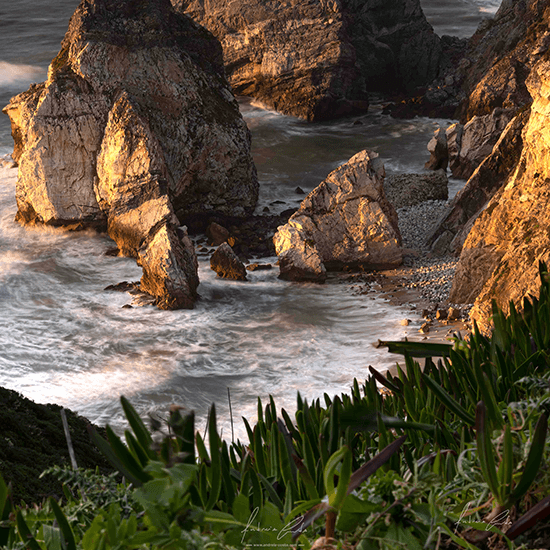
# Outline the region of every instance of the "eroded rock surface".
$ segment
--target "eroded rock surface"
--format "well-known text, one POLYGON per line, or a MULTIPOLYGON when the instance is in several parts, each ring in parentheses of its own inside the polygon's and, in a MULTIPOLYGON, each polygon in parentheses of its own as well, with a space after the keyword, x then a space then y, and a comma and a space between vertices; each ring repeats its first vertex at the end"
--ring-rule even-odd
POLYGON ((529 117, 529 110, 525 110, 517 115, 508 125, 500 136, 492 151, 474 172, 465 185, 454 198, 447 212, 429 237, 427 244, 438 254, 460 254, 465 240, 475 221, 491 199, 514 170, 521 154, 523 145, 522 130, 529 117))
POLYGON ((532 71, 527 83, 527 88, 533 100, 529 119, 522 133, 523 147, 519 161, 505 186, 500 188, 476 221, 464 244, 450 298, 454 302, 475 303, 470 315, 486 330, 490 325, 491 299, 495 299, 500 306, 507 310, 510 299, 520 308, 522 298, 529 293, 536 295, 539 287, 538 272, 538 262, 550 260, 550 242, 548 213, 550 209, 550 135, 548 131, 550 124, 550 56, 547 52, 532 71))
POLYGON ((299 209, 290 218, 287 224, 280 227, 273 238, 280 263, 281 277, 296 280, 324 280, 326 268, 337 268, 346 265, 361 265, 367 268, 396 266, 402 262, 401 239, 397 223, 397 214, 385 195, 383 185, 385 173, 383 165, 377 154, 371 151, 362 151, 334 171, 302 201, 299 209))
POLYGON ((221 0, 214 2, 203 0, 173 0, 174 5, 210 30, 222 43, 227 74, 235 93, 254 97, 278 111, 311 120, 321 120, 366 110, 368 103, 366 92, 410 90, 429 82, 437 75, 441 56, 441 43, 424 17, 418 0, 391 0, 383 2, 376 0, 312 0, 308 2, 273 0, 221 0))
POLYGON ((217 273, 219 277, 243 281, 247 280, 247 272, 245 267, 231 247, 228 243, 221 243, 212 256, 210 262, 211 269, 217 273))
POLYGON ((466 99, 462 104, 458 115, 464 122, 476 115, 481 116, 491 113, 495 108, 516 110, 531 102, 531 97, 527 89, 526 81, 532 69, 550 45, 550 35, 548 31, 548 3, 544 0, 504 0, 494 18, 481 25, 470 41, 467 53, 459 68, 457 78, 461 80, 466 99))
POLYGON ((242 217, 252 213, 258 194, 256 171, 250 155, 250 135, 223 73, 223 54, 218 40, 187 17, 174 11, 169 0, 83 0, 72 17, 59 53, 49 67, 48 80, 13 98, 4 111, 10 116, 15 144, 14 156, 20 167, 16 193, 19 221, 57 225, 77 224, 106 228, 122 253, 136 257, 145 270, 141 287, 156 296, 158 305, 166 308, 191 307, 196 295, 196 266, 186 237, 180 239, 177 229, 189 217, 206 213, 242 217))

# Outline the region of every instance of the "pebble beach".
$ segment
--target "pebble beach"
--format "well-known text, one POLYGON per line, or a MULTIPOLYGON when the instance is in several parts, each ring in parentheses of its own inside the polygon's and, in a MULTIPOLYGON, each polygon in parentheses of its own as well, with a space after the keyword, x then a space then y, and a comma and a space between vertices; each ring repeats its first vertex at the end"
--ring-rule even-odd
MULTIPOLYGON (((428 237, 449 207, 450 200, 429 200, 418 204, 397 209, 400 231, 403 239, 404 257, 403 265, 398 268, 356 275, 347 280, 354 283, 353 290, 358 293, 379 292, 393 304, 409 307, 414 315, 419 315, 424 319, 418 331, 418 339, 443 340, 457 332, 463 335, 470 331, 469 314, 472 304, 454 304, 449 302, 449 295, 459 257, 449 256, 435 256, 426 244, 428 237), (455 318, 447 319, 450 310, 455 318), (357 285, 360 279, 363 284, 357 285)), ((407 323, 408 319, 403 319, 403 324, 407 323)))

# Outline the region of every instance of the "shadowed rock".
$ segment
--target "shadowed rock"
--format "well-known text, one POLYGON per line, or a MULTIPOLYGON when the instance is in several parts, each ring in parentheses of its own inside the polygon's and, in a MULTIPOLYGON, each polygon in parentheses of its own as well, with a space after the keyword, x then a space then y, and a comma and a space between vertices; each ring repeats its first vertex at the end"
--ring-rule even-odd
POLYGON ((365 111, 368 106, 367 91, 410 91, 429 82, 437 75, 441 54, 440 41, 425 18, 418 0, 321 0, 285 2, 281 0, 221 0, 214 2, 203 0, 173 0, 174 5, 210 30, 222 42, 227 75, 236 93, 253 97, 278 111, 311 120, 321 120, 365 111))
POLYGON ((384 187, 385 195, 395 209, 407 206, 413 206, 429 200, 447 200, 448 196, 448 179, 443 169, 438 171, 425 174, 399 174, 387 176, 384 181, 384 187))

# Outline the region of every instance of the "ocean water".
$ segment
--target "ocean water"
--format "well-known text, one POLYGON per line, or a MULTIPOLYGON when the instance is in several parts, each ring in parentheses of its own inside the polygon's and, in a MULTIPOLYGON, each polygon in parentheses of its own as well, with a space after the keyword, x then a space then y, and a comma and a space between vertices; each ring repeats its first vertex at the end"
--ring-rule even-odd
MULTIPOLYGON (((237 437, 244 433, 239 417, 254 419, 257 398, 272 394, 279 405, 292 410, 297 392, 310 399, 348 390, 354 378, 365 379, 369 364, 382 371, 394 364, 395 358, 372 345, 377 339, 397 339, 415 333, 421 321, 407 310, 391 306, 377 295, 358 295, 353 288, 334 279, 325 285, 295 284, 279 281, 275 270, 250 273, 249 283, 219 280, 209 268, 206 257, 200 258, 200 299, 194 311, 161 312, 152 307, 122 308, 132 300, 128 294, 105 292, 105 286, 125 280, 137 281, 142 273, 133 260, 104 255, 113 244, 108 237, 90 232, 72 233, 50 228, 23 228, 14 222, 16 169, 0 168, 0 385, 17 391, 38 402, 55 402, 77 411, 97 423, 124 426, 118 399, 123 393, 144 416, 150 411, 162 415, 173 402, 196 410, 201 422, 210 404, 216 401, 225 435, 229 435, 228 389, 230 393, 237 437), (412 325, 403 328, 399 322, 406 317, 414 319, 412 325)), ((426 144, 437 125, 449 122, 425 119, 399 122, 383 115, 376 106, 353 125, 349 120, 313 125, 269 111, 249 100, 241 100, 241 110, 253 134, 253 152, 261 184, 259 211, 267 206, 273 212, 299 204, 298 186, 307 192, 324 179, 328 172, 365 147, 379 152, 388 172, 419 172, 427 159, 426 144)), ((20 0, 0 6, 0 105, 7 104, 10 97, 26 89, 30 83, 45 80, 48 64, 55 55, 77 1, 20 0)), ((494 1, 423 1, 424 8, 437 33, 469 36, 482 18, 495 12, 498 6, 494 1)), ((0 156, 11 153, 13 146, 7 116, 0 115, 0 156)))

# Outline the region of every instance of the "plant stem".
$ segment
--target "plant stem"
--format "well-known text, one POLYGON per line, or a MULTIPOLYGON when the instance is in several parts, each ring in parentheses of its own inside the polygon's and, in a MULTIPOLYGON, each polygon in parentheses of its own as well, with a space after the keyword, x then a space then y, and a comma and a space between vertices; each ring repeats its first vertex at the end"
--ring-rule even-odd
POLYGON ((325 536, 326 540, 330 539, 334 539, 336 518, 337 516, 335 511, 331 511, 326 513, 326 523, 325 536))

